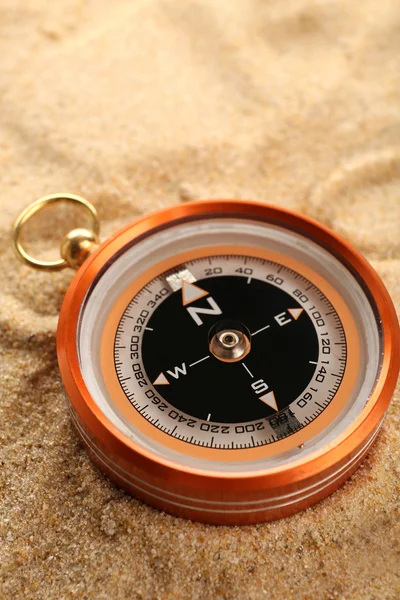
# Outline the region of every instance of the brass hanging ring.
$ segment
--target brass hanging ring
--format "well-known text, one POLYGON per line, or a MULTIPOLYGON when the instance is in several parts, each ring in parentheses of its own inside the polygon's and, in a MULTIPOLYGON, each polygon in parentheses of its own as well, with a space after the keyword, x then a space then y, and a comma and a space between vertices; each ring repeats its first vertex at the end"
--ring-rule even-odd
POLYGON ((30 256, 21 243, 21 235, 24 227, 31 218, 47 206, 52 204, 67 203, 77 205, 84 209, 88 213, 91 220, 91 229, 87 230, 80 229, 70 232, 69 236, 73 238, 75 231, 80 237, 81 243, 86 249, 97 243, 100 230, 100 224, 97 211, 92 204, 80 196, 69 194, 55 194, 40 198, 27 207, 18 217, 13 227, 12 234, 12 239, 13 247, 19 259, 27 265, 36 269, 50 271, 58 271, 68 267, 78 267, 79 263, 73 264, 64 257, 54 261, 41 261, 30 256))

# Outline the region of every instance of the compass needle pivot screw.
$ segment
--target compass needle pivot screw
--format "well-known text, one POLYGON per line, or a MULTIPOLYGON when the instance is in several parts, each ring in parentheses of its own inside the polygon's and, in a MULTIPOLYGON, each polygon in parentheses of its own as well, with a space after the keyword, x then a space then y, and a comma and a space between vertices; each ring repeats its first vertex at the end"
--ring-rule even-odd
POLYGON ((224 362, 236 362, 242 360, 249 353, 251 348, 250 335, 244 326, 237 325, 241 329, 226 328, 220 329, 225 325, 222 323, 211 329, 211 337, 209 346, 210 350, 214 357, 224 362))

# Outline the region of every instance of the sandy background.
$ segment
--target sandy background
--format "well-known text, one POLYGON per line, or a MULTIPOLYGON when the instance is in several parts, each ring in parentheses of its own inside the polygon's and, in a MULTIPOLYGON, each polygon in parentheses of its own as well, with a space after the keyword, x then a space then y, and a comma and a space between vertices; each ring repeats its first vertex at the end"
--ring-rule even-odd
MULTIPOLYGON (((400 441, 399 392, 395 397, 379 440, 361 470, 336 494, 309 511, 279 522, 246 528, 218 528, 190 523, 156 512, 115 489, 91 464, 71 428, 56 362, 55 333, 60 305, 73 272, 42 275, 18 264, 9 247, 9 228, 19 211, 36 197, 64 190, 84 195, 98 207, 103 225, 103 238, 144 211, 193 198, 240 197, 264 200, 312 214, 354 243, 376 266, 400 310, 400 3, 395 0, 114 0, 2 0, 0 6, 0 333, 1 337, 0 388, 0 599, 8 599, 258 599, 396 599, 400 597, 400 559, 399 476, 400 441)), ((53 252, 68 224, 49 213, 32 231, 35 252, 53 252)))

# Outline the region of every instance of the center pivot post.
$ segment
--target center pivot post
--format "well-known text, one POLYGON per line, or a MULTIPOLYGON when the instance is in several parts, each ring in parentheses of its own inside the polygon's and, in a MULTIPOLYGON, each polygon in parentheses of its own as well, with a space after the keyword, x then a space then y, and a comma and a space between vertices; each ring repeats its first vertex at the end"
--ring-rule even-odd
POLYGON ((248 329, 241 323, 237 321, 224 320, 215 324, 211 329, 209 333, 209 348, 214 357, 224 362, 236 362, 241 360, 251 351, 251 335, 248 329))

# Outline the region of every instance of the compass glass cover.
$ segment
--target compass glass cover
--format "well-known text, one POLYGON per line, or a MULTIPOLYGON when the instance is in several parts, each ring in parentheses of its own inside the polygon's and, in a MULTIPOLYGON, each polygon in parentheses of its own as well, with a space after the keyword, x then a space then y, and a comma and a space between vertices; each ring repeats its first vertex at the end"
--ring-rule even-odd
POLYGON ((103 269, 91 288, 81 309, 78 342, 80 366, 87 388, 99 408, 118 429, 143 448, 179 464, 216 471, 253 471, 284 465, 335 443, 338 438, 362 411, 374 387, 380 368, 381 331, 366 291, 347 267, 325 248, 296 231, 246 218, 220 217, 172 225, 128 246, 103 269))

